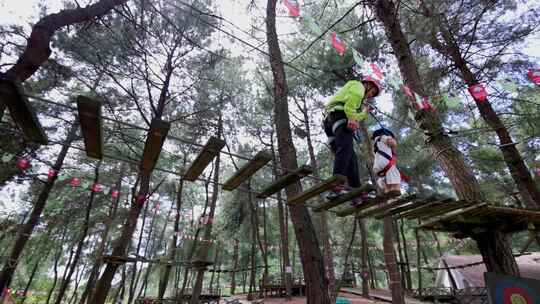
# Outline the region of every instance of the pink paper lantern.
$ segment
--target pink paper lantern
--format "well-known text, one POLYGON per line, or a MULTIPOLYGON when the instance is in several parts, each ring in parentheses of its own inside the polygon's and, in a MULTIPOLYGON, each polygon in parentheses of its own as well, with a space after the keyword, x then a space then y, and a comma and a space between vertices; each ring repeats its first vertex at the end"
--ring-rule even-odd
POLYGON ((473 97, 477 102, 483 102, 487 100, 488 94, 483 84, 479 83, 480 84, 476 84, 469 87, 468 90, 473 97))
POLYGON ((540 68, 536 68, 538 69, 531 69, 528 73, 528 78, 535 84, 540 84, 540 68))
POLYGON ((383 78, 383 76, 382 72, 375 63, 371 63, 370 66, 372 70, 374 75, 380 80, 384 79, 383 78))
POLYGON ((101 191, 102 189, 101 190, 101 185, 98 183, 94 183, 91 188, 91 191, 95 193, 97 193, 101 191))
POLYGON ((22 157, 17 160, 17 166, 21 169, 25 170, 29 168, 31 164, 29 159, 25 157, 22 157))
POLYGON ((76 187, 80 186, 81 182, 79 178, 75 177, 73 178, 72 178, 70 182, 71 186, 76 187))
POLYGON ((52 179, 56 177, 57 175, 57 171, 51 168, 51 170, 50 168, 47 175, 49 179, 52 179))
POLYGON ((429 101, 429 97, 423 97, 422 104, 421 108, 425 110, 431 110, 433 111, 434 109, 430 102, 429 101))

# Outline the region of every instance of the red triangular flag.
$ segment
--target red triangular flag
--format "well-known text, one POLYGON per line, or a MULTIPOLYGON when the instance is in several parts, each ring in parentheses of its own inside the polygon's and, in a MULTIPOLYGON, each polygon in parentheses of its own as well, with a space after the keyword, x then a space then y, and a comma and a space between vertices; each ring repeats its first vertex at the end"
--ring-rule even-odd
POLYGON ((421 109, 430 110, 432 110, 433 112, 434 109, 430 102, 429 101, 429 97, 423 97, 421 109))
POLYGON ((101 191, 101 185, 98 183, 94 183, 91 188, 91 191, 96 193, 101 191))
POLYGON ((284 4, 287 8, 289 12, 290 15, 294 17, 298 17, 300 14, 300 7, 298 1, 294 0, 283 0, 284 4))
POLYGON ((115 199, 119 197, 119 191, 117 189, 113 189, 111 192, 111 193, 112 198, 116 198, 115 199))
POLYGON ((370 63, 370 68, 371 66, 374 75, 380 80, 384 79, 383 78, 383 75, 381 71, 375 63, 370 63))
POLYGON ((338 52, 341 56, 343 56, 345 52, 346 48, 346 45, 338 35, 334 32, 332 35, 332 45, 338 52))
POLYGON ((405 94, 409 97, 414 99, 414 96, 410 88, 406 85, 402 85, 402 87, 404 91, 405 94))
POLYGON ((55 170, 51 168, 51 170, 50 168, 47 175, 49 179, 51 179, 55 177, 56 177, 57 173, 56 170, 55 170))
POLYGON ((532 69, 528 72, 528 76, 531 81, 536 84, 540 84, 540 68, 536 68, 538 69, 532 69))
POLYGON ((487 96, 488 96, 487 92, 483 84, 479 83, 469 87, 468 90, 475 100, 479 102, 482 102, 487 100, 487 96))

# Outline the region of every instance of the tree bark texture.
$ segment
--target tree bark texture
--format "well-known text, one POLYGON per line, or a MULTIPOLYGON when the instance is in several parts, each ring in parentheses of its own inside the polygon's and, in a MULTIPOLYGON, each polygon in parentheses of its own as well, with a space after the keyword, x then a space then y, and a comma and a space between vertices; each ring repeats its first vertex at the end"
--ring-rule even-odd
MULTIPOLYGON (((44 186, 34 204, 28 220, 22 227, 20 233, 18 233, 10 254, 0 274, 0 290, 9 287, 14 273, 16 269, 20 256, 34 229, 44 209, 50 194, 57 179, 58 173, 45 182, 44 186)), ((60 152, 52 168, 58 172, 61 170, 70 145, 76 137, 76 132, 78 128, 78 124, 73 124, 67 136, 65 143, 62 147, 60 152)))
MULTIPOLYGON (((451 182, 459 199, 476 202, 482 201, 483 197, 478 182, 470 169, 465 162, 462 153, 456 149, 448 136, 444 133, 440 119, 435 112, 427 110, 421 110, 415 115, 420 127, 425 131, 427 136, 426 143, 451 182)), ((370 0, 370 4, 373 8, 378 19, 382 24, 397 59, 402 76, 411 89, 423 96, 427 94, 421 79, 413 56, 406 38, 401 28, 393 0, 370 0)), ((511 249, 508 243, 498 242, 499 250, 504 250, 504 254, 496 255, 503 260, 494 259, 490 260, 500 266, 488 265, 488 270, 492 267, 498 268, 504 267, 505 273, 511 275, 516 274, 517 265, 511 253, 511 249)), ((495 238, 491 242, 504 239, 504 235, 496 236, 500 231, 486 236, 495 238)))
MULTIPOLYGON (((266 11, 266 28, 270 57, 270 61, 274 82, 274 117, 278 141, 278 151, 282 166, 289 171, 293 171, 298 167, 295 148, 292 139, 288 109, 287 90, 286 78, 276 28, 276 8, 277 0, 268 0, 266 11)), ((306 207, 302 205, 290 206, 291 217, 299 246, 304 275, 306 282, 307 304, 330 304, 330 299, 328 293, 328 281, 325 274, 325 269, 315 230, 308 211, 306 207)), ((302 192, 301 185, 298 181, 286 188, 287 197, 291 198, 302 192)))

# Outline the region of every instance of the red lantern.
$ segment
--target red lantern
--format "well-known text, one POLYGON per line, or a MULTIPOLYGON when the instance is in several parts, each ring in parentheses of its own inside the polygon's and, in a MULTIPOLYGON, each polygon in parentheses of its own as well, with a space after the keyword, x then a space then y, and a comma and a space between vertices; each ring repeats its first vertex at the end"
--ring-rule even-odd
POLYGON ((332 35, 332 45, 338 52, 341 56, 343 56, 345 52, 346 48, 346 45, 338 35, 334 32, 332 35))
POLYGON ((71 186, 76 187, 80 186, 81 182, 79 178, 75 177, 73 178, 72 178, 70 182, 71 186))
POLYGON ((538 69, 533 69, 528 72, 528 76, 531 81, 535 84, 540 84, 540 68, 536 68, 538 69))
POLYGON ((111 192, 111 194, 112 198, 113 198, 115 199, 119 197, 119 191, 115 189, 114 188, 111 192))
POLYGON ((30 161, 25 157, 20 157, 17 162, 17 166, 21 169, 25 170, 29 168, 30 166, 30 161))
POLYGON ((473 97, 476 101, 481 102, 486 101, 487 99, 488 94, 483 84, 479 83, 480 84, 476 84, 469 87, 468 90, 473 97))
POLYGON ((283 0, 284 4, 287 8, 289 12, 290 15, 294 17, 298 17, 300 14, 300 7, 297 1, 295 0, 283 0))
POLYGON ((53 169, 49 169, 49 170, 47 175, 49 179, 52 179, 56 177, 57 175, 57 171, 53 169))
POLYGON ((94 183, 91 188, 91 191, 95 193, 97 193, 101 191, 102 189, 101 190, 101 185, 98 183, 94 183))
POLYGON ((422 109, 427 110, 431 110, 433 111, 434 109, 430 102, 429 101, 429 97, 423 97, 422 104, 422 109))

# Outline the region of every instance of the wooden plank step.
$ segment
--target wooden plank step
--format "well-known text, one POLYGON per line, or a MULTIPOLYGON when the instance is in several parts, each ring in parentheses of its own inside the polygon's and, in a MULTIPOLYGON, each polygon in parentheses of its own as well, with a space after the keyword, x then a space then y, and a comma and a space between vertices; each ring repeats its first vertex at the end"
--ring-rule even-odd
POLYGON ((279 191, 291 184, 298 181, 309 174, 313 173, 313 167, 304 165, 294 171, 283 176, 275 181, 256 196, 257 198, 262 199, 266 198, 279 191))
POLYGON ((288 202, 288 204, 293 205, 303 203, 312 198, 338 185, 344 184, 347 180, 346 176, 339 175, 335 175, 328 179, 317 184, 300 194, 295 197, 291 198, 288 202))
POLYGON ((456 218, 463 218, 462 216, 466 215, 466 213, 487 207, 489 205, 486 203, 480 203, 464 208, 455 210, 443 216, 438 217, 432 220, 422 224, 416 228, 421 229, 431 230, 430 229, 444 230, 443 225, 436 225, 443 221, 451 221, 456 218), (442 226, 438 228, 437 226, 442 226))
POLYGON ((415 204, 414 200, 417 196, 413 194, 399 199, 389 203, 380 207, 379 208, 380 212, 374 214, 375 219, 382 219, 386 217, 391 216, 390 212, 395 210, 403 206, 407 206, 411 204, 415 204))
POLYGON ((187 181, 195 181, 205 169, 213 160, 218 154, 225 145, 224 141, 220 139, 215 137, 211 137, 202 149, 197 157, 185 173, 183 179, 187 181))
POLYGON ((36 143, 44 145, 48 143, 47 137, 39 121, 35 112, 28 101, 24 93, 21 83, 17 80, 13 80, 4 75, 0 75, 0 103, 2 103, 8 108, 13 120, 22 131, 26 140, 36 143))
POLYGON ((272 155, 267 151, 259 151, 252 160, 247 163, 242 167, 232 176, 226 181, 222 187, 222 189, 229 191, 236 189, 240 185, 244 182, 264 166, 272 159, 272 155))
MULTIPOLYGON (((381 212, 382 211, 395 207, 395 205, 391 203, 389 203, 381 206, 383 206, 382 210, 380 206, 374 207, 376 208, 372 208, 359 212, 361 213, 357 213, 357 216, 361 218, 371 217, 372 216, 381 212)), ((383 195, 380 202, 384 202, 388 200, 388 198, 385 198, 383 195)))
MULTIPOLYGON (((433 201, 441 198, 441 196, 436 195, 432 195, 426 198, 418 198, 413 200, 406 204, 404 204, 396 208, 391 209, 386 212, 386 216, 392 216, 396 218, 401 218, 403 213, 404 214, 412 210, 414 210, 422 207, 426 204, 433 202, 433 201)), ((452 201, 452 198, 448 200, 452 201)))
POLYGON ((99 159, 103 159, 103 137, 101 111, 102 103, 99 101, 83 96, 78 96, 76 101, 77 103, 78 114, 81 130, 84 140, 86 153, 88 157, 99 159))
POLYGON ((435 207, 447 202, 451 201, 451 199, 435 200, 431 197, 427 199, 421 204, 419 204, 419 207, 414 209, 409 210, 402 213, 399 216, 403 218, 412 219, 422 214, 431 208, 435 207))
POLYGON ((347 193, 341 196, 334 200, 331 200, 323 202, 322 204, 312 210, 315 212, 319 212, 324 210, 328 210, 351 200, 360 196, 362 193, 374 191, 376 190, 371 184, 367 184, 355 189, 354 189, 347 193))
POLYGON ((470 203, 465 201, 460 201, 462 202, 450 203, 444 203, 437 206, 432 209, 426 211, 426 213, 421 216, 417 217, 423 221, 438 216, 443 215, 454 210, 467 207, 472 205, 474 203, 470 203))
POLYGON ((357 213, 375 206, 386 199, 387 198, 381 197, 377 197, 373 198, 369 198, 366 202, 364 202, 358 206, 353 206, 345 208, 341 210, 336 211, 336 215, 339 217, 343 217, 351 215, 357 213))
POLYGON ((159 119, 154 118, 151 123, 150 127, 145 144, 143 155, 140 165, 140 169, 147 172, 153 170, 157 162, 167 135, 170 128, 170 123, 159 119))

